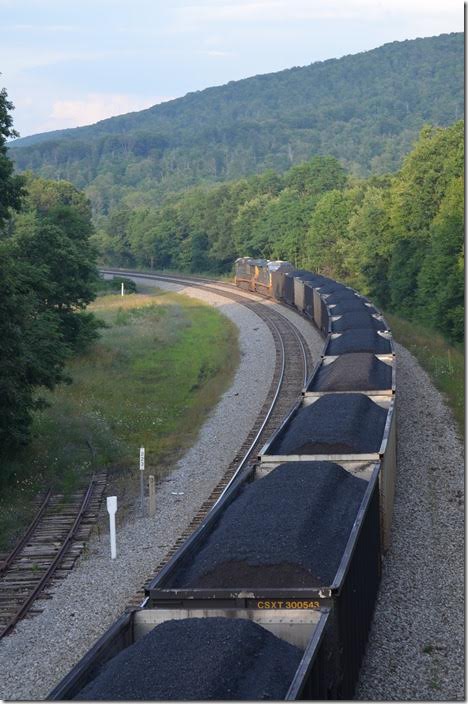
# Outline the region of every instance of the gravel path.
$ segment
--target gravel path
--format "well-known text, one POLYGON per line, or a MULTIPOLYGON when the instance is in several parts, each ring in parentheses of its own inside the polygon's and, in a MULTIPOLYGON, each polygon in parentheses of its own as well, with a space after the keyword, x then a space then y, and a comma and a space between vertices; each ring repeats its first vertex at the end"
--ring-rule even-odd
MULTIPOLYGON (((463 585, 463 448, 450 413, 424 371, 406 350, 397 345, 399 405, 399 464, 392 545, 386 558, 378 605, 357 695, 359 699, 382 700, 463 700, 464 663, 463 585)), ((215 304, 240 327, 241 363, 232 386, 226 393, 202 429, 197 442, 166 480, 159 485, 157 493, 158 516, 153 520, 136 517, 118 535, 118 559, 110 562, 107 534, 91 540, 88 551, 40 615, 18 625, 16 633, 0 642, 0 697, 4 699, 43 699, 122 611, 127 602, 190 521, 235 452, 230 442, 239 447, 264 399, 273 371, 274 358, 271 334, 257 316, 238 305, 207 292, 164 283, 164 288, 171 288, 215 304), (197 486, 196 494, 187 492, 197 486)), ((314 328, 291 310, 280 308, 288 317, 295 320, 308 341, 315 359, 324 345, 314 328)))
POLYGON ((440 395, 412 355, 400 345, 396 345, 398 404, 398 472, 393 519, 392 542, 384 563, 383 576, 371 635, 356 697, 365 700, 464 700, 464 507, 463 500, 464 478, 463 447, 458 437, 452 416, 440 395))
MULTIPOLYGON (((275 357, 273 338, 265 323, 251 311, 214 293, 184 288, 184 293, 214 305, 238 326, 241 360, 233 382, 205 423, 194 446, 187 452, 170 476, 157 486, 157 516, 153 519, 142 519, 137 512, 118 533, 118 558, 110 561, 108 535, 95 536, 75 569, 60 586, 41 614, 31 620, 19 622, 15 634, 0 641, 0 699, 43 699, 48 693, 122 612, 131 597, 150 575, 152 570, 187 526, 202 503, 206 499, 245 439, 265 399, 273 376, 275 357)), ((161 283, 164 288, 181 291, 182 287, 161 283)))

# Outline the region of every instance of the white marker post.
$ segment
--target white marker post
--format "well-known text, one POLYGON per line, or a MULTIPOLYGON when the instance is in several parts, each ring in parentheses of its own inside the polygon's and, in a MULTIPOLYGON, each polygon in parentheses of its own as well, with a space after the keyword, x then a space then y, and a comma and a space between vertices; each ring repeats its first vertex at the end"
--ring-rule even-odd
POLYGON ((124 284, 122 281, 121 286, 121 296, 124 296, 124 284))
POLYGON ((145 448, 141 446, 140 451, 140 460, 139 464, 140 474, 140 498, 141 510, 143 516, 144 514, 144 480, 145 458, 145 448))
POLYGON ((110 528, 111 555, 111 559, 115 559, 117 554, 116 547, 116 524, 115 517, 117 509, 117 496, 112 496, 107 498, 107 510, 109 514, 110 528))

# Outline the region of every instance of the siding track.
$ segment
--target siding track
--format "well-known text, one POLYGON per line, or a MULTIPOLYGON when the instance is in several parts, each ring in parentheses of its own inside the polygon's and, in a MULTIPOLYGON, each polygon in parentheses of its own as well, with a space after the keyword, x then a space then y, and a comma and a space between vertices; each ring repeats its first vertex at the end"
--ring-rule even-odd
POLYGON ((77 492, 68 497, 48 491, 33 521, 13 550, 0 566, 0 639, 10 633, 21 618, 42 611, 41 606, 36 600, 50 597, 44 590, 55 580, 66 577, 82 550, 98 515, 100 503, 106 483, 106 474, 98 474, 93 477, 86 489, 82 492, 77 492))

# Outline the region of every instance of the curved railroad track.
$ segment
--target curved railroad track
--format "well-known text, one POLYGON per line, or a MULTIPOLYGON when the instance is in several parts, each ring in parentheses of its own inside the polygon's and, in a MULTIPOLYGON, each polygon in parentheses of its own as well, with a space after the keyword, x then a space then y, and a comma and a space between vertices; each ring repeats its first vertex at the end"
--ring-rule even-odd
MULTIPOLYGON (((0 639, 12 631, 20 619, 41 611, 41 601, 50 597, 46 590, 53 581, 65 578, 81 552, 97 517, 106 481, 105 475, 97 475, 83 493, 77 492, 66 499, 61 495, 54 495, 48 490, 32 522, 10 554, 0 564, 0 639)), ((255 458, 264 443, 282 421, 304 386, 310 366, 310 353, 302 336, 287 318, 267 305, 257 296, 246 291, 241 294, 233 285, 204 280, 181 277, 147 275, 105 269, 105 273, 125 274, 141 278, 158 279, 208 290, 245 306, 257 314, 268 326, 275 342, 276 356, 273 379, 265 401, 247 438, 208 499, 204 502, 188 527, 157 567, 149 579, 162 568, 204 518, 241 470, 255 458)), ((135 596, 129 606, 139 605, 144 597, 143 591, 135 596)))
POLYGON ((48 592, 43 591, 55 580, 65 578, 81 552, 98 515, 100 503, 106 482, 106 474, 95 475, 85 490, 65 497, 61 494, 54 494, 48 490, 33 520, 15 547, 0 565, 0 639, 12 631, 20 619, 41 611, 41 605, 35 600, 49 598, 48 592))
MULTIPOLYGON (((273 336, 276 352, 275 368, 271 385, 264 403, 247 438, 206 501, 202 505, 189 525, 153 571, 149 579, 153 579, 181 547, 185 541, 203 522, 208 513, 224 493, 241 470, 255 460, 262 446, 278 427, 297 400, 306 382, 311 364, 311 355, 304 338, 291 321, 279 312, 277 306, 273 307, 256 295, 245 291, 241 294, 235 286, 206 279, 198 279, 190 277, 142 274, 135 272, 112 269, 103 269, 101 273, 108 274, 126 275, 130 277, 165 281, 176 284, 187 285, 217 293, 228 299, 245 306, 251 310, 265 322, 273 336)), ((129 608, 133 608, 145 602, 144 593, 145 584, 130 602, 129 608)))

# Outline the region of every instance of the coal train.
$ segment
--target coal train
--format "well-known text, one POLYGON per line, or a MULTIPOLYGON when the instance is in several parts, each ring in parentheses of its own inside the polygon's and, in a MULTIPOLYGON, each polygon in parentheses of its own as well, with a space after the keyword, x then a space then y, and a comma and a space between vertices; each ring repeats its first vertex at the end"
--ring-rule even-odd
POLYGON ((396 385, 394 345, 387 322, 371 302, 352 289, 321 275, 297 269, 288 262, 241 258, 236 261, 236 285, 294 307, 324 335, 324 350, 294 408, 262 449, 256 463, 242 470, 194 533, 148 586, 145 606, 122 616, 49 695, 48 699, 117 699, 324 700, 349 699, 353 696, 368 637, 380 579, 382 556, 389 545, 396 470, 396 385))

